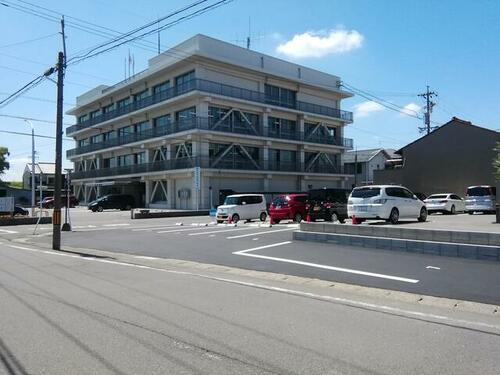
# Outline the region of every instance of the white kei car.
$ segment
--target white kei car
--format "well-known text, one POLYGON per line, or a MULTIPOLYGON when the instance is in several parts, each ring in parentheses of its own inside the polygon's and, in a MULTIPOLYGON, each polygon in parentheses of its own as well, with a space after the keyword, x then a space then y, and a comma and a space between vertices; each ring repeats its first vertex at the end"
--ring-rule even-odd
POLYGON ((352 218, 354 215, 358 223, 369 219, 382 220, 395 224, 401 219, 416 219, 421 222, 427 221, 427 210, 424 203, 414 195, 411 191, 404 187, 396 185, 374 185, 354 188, 349 197, 348 202, 348 216, 352 218))
POLYGON ((451 193, 443 193, 441 194, 433 194, 429 196, 424 200, 427 210, 429 214, 436 212, 440 212, 449 214, 453 215, 457 212, 465 212, 465 202, 462 198, 455 194, 451 193))
POLYGON ((240 220, 245 220, 258 219, 263 222, 267 219, 267 210, 265 197, 261 194, 238 194, 227 196, 223 205, 217 207, 216 218, 218 223, 231 220, 231 221, 236 223, 240 220))

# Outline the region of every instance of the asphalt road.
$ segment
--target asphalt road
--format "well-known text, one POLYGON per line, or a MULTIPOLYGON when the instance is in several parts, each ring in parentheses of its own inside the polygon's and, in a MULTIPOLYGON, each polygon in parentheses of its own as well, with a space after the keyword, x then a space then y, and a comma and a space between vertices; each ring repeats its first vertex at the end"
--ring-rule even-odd
POLYGON ((498 374, 500 350, 500 326, 496 317, 489 325, 484 316, 470 313, 466 321, 454 319, 452 312, 431 314, 422 310, 410 312, 397 309, 390 313, 382 306, 370 303, 370 308, 316 298, 312 294, 300 295, 242 283, 237 280, 220 280, 184 273, 147 268, 100 259, 69 256, 4 242, 0 247, 0 374, 65 374, 415 374, 498 374))
MULTIPOLYGON (((298 241, 292 241, 292 231, 297 229, 297 225, 281 224, 269 228, 257 227, 258 223, 244 224, 237 227, 225 226, 192 227, 191 223, 208 223, 210 219, 202 217, 144 220, 117 219, 117 215, 110 213, 81 215, 87 218, 95 218, 94 224, 82 224, 73 226, 75 231, 63 233, 63 245, 72 247, 96 249, 152 257, 180 259, 326 280, 441 297, 495 304, 500 304, 500 265, 492 262, 418 254, 413 254, 362 248, 348 247, 298 241), (182 220, 184 226, 174 225, 182 220)), ((50 236, 41 236, 36 241, 50 242, 50 236)), ((40 233, 50 233, 50 226, 40 229, 40 233)), ((14 237, 23 233, 1 235, 5 237, 14 237)))

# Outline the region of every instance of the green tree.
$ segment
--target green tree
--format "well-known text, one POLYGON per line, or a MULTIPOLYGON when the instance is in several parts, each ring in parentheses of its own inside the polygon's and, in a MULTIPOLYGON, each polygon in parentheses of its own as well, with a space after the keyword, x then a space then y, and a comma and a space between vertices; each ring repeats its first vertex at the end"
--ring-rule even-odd
POLYGON ((9 157, 9 153, 8 148, 4 147, 0 147, 0 175, 4 173, 5 171, 9 169, 10 165, 8 161, 7 160, 8 155, 9 157))
POLYGON ((493 161, 494 172, 496 180, 499 181, 500 181, 500 142, 498 142, 494 150, 497 153, 493 161))

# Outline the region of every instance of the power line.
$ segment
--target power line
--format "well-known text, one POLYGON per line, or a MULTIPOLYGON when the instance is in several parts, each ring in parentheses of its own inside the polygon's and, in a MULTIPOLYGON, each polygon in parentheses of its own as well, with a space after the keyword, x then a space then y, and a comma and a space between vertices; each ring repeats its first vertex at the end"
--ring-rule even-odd
POLYGON ((0 48, 5 48, 19 45, 26 44, 37 41, 41 40, 46 39, 53 36, 58 35, 58 33, 54 33, 40 37, 28 40, 17 42, 0 46, 0 48))
MULTIPOLYGON (((12 131, 0 130, 0 133, 4 133, 17 135, 30 136, 31 138, 32 134, 30 133, 18 132, 12 131)), ((51 136, 39 135, 35 134, 34 136, 39 138, 56 139, 56 137, 51 136)), ((69 138, 63 138, 63 140, 70 141, 74 141, 73 139, 69 138)))
POLYGON ((45 77, 44 75, 41 75, 29 82, 13 93, 11 94, 6 98, 0 101, 0 108, 6 105, 12 101, 20 94, 25 91, 27 91, 32 88, 39 84, 45 77))
POLYGON ((416 111, 403 107, 378 97, 363 90, 357 88, 342 81, 341 85, 345 87, 349 90, 354 92, 358 95, 367 99, 375 102, 381 105, 386 108, 417 119, 422 119, 416 111), (416 115, 409 113, 409 111, 414 112, 416 115))
MULTIPOLYGON (((53 121, 46 120, 28 117, 12 115, 4 114, 0 114, 0 117, 12 118, 17 119, 26 120, 43 123, 51 124, 55 124, 55 122, 53 121)), ((73 125, 69 123, 68 123, 64 123, 64 125, 73 125)))
MULTIPOLYGON (((132 42, 136 40, 160 31, 164 30, 188 19, 193 18, 226 3, 233 1, 234 0, 221 0, 217 2, 195 11, 185 16, 180 17, 176 20, 138 35, 129 39, 124 40, 120 42, 119 41, 123 39, 147 28, 158 24, 158 19, 145 25, 123 34, 122 36, 92 48, 82 55, 72 57, 68 62, 73 62, 73 64, 77 63, 85 59, 93 57, 116 48, 124 44, 132 42), (107 48, 104 47, 116 42, 120 43, 115 44, 107 48), (104 50, 98 51, 101 48, 105 48, 104 50)), ((180 13, 180 10, 160 18, 161 21, 180 13)), ((201 0, 194 4, 198 5, 208 0, 201 0)), ((191 5, 184 8, 188 9, 196 5, 191 5)))
MULTIPOLYGON (((29 96, 21 95, 20 98, 25 99, 38 101, 42 102, 53 103, 57 103, 55 102, 57 101, 44 98, 29 96)), ((4 92, 0 92, 0 95, 5 96, 11 95, 9 94, 11 93, 4 92)), ((71 103, 66 103, 64 105, 70 106, 74 106, 77 104, 71 103)))
MULTIPOLYGON (((38 74, 34 73, 18 69, 9 67, 7 66, 0 65, 0 68, 24 74, 35 76, 38 74)), ((78 86, 84 87, 88 89, 94 88, 93 87, 88 85, 66 80, 65 83, 78 86)))

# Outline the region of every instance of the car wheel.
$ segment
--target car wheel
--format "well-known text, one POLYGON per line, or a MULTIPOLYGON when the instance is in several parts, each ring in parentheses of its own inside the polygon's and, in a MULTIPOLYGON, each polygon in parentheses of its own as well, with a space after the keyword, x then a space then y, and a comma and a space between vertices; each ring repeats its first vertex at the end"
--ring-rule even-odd
POLYGON ((468 211, 468 212, 469 215, 473 215, 475 213, 472 211, 468 211))
POLYGON ((456 213, 456 209, 454 205, 452 205, 450 210, 450 214, 453 215, 457 214, 456 213))
POLYGON ((391 211, 388 221, 392 224, 397 224, 399 220, 399 212, 397 208, 393 208, 391 211))
MULTIPOLYGON (((423 206, 420 211, 420 216, 419 214, 418 221, 421 222, 425 222, 427 218, 427 211, 423 206)), ((453 207, 452 207, 453 209, 455 208, 453 207)))
POLYGON ((237 223, 240 219, 239 215, 237 214, 233 214, 232 217, 232 221, 233 223, 237 223))
POLYGON ((103 207, 102 206, 98 206, 96 210, 98 211, 96 212, 103 212, 103 207))
POLYGON ((339 218, 338 221, 339 219, 339 223, 344 224, 345 222, 345 218, 339 218))
POLYGON ((267 217, 267 214, 264 212, 261 213, 259 218, 261 222, 265 222, 267 217))
POLYGON ((300 213, 296 213, 294 217, 294 222, 299 223, 302 221, 302 215, 300 213))
POLYGON ((275 224, 279 224, 281 220, 279 219, 273 219, 273 223, 275 224))
POLYGON ((331 214, 330 221, 333 223, 337 222, 339 220, 338 217, 337 213, 334 212, 331 214))
POLYGON ((218 224, 222 224, 223 222, 223 220, 218 220, 216 221, 218 224))

